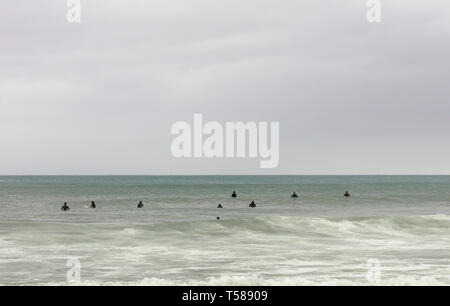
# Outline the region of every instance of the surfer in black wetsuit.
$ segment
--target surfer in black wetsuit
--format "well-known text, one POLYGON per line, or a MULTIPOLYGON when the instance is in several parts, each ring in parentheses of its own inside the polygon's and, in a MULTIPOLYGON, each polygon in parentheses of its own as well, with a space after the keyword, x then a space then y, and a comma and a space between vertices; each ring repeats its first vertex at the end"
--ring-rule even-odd
POLYGON ((61 208, 61 211, 69 211, 70 209, 65 201, 64 204, 61 208))
POLYGON ((350 194, 347 190, 344 195, 344 197, 350 197, 350 194))
POLYGON ((237 195, 235 191, 234 190, 231 196, 233 198, 237 198, 237 195))
POLYGON ((140 201, 137 207, 138 208, 143 208, 144 204, 143 205, 142 201, 140 201))
POLYGON ((96 205, 94 201, 91 201, 91 203, 90 208, 95 209, 96 207, 96 205))
POLYGON ((252 201, 249 206, 249 207, 254 208, 256 207, 256 205, 254 201, 252 201))
POLYGON ((298 198, 298 194, 297 196, 296 192, 292 192, 294 193, 291 195, 291 198, 298 198))
POLYGON ((217 208, 223 208, 222 204, 219 204, 217 208))

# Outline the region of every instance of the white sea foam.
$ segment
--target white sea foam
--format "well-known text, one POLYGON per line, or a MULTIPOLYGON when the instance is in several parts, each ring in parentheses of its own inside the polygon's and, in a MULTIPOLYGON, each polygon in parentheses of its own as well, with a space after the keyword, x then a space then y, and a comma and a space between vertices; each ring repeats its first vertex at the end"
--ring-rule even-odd
MULTIPOLYGON (((300 277, 291 277, 266 279, 256 276, 246 275, 248 276, 225 276, 210 278, 203 280, 190 280, 186 281, 162 279, 158 278, 146 278, 141 280, 125 282, 126 281, 109 281, 103 282, 86 280, 73 284, 69 284, 66 282, 51 282, 42 285, 53 286, 65 286, 69 285, 76 286, 372 286, 363 278, 356 280, 351 280, 331 277, 324 280, 307 279, 300 277)), ((382 280, 378 285, 383 286, 448 286, 450 283, 450 278, 439 278, 431 276, 420 277, 406 276, 402 276, 382 280)))
MULTIPOLYGON (((450 285, 449 274, 450 243, 448 239, 450 232, 450 218, 442 215, 395 217, 320 218, 314 217, 262 217, 234 220, 169 223, 120 227, 106 225, 42 224, 37 222, 34 226, 8 225, 14 234, 8 236, 8 247, 0 250, 0 263, 18 263, 10 269, 5 267, 0 277, 0 283, 8 284, 8 278, 18 274, 17 267, 32 267, 39 263, 55 269, 50 275, 64 275, 64 259, 68 257, 79 257, 85 277, 79 285, 370 285, 365 278, 367 271, 366 261, 370 258, 378 258, 382 267, 381 285, 450 285), (101 274, 102 270, 112 271, 108 274, 101 274), (36 244, 36 236, 40 237, 40 243, 36 244)), ((66 285, 64 280, 57 281, 43 277, 34 281, 39 284, 66 285)))

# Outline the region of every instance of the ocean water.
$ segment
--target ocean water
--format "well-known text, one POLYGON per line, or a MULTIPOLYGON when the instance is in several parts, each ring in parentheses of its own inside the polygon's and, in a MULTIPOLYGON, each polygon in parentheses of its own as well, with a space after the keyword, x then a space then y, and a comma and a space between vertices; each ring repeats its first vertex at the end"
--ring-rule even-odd
POLYGON ((65 177, 0 177, 0 285, 328 285, 450 285, 450 176, 172 176, 65 177), (80 282, 68 282, 69 258, 80 262, 80 282), (60 207, 66 200, 71 212, 61 212, 60 207), (94 210, 87 208, 94 199, 98 208, 94 210), (346 189, 352 193, 351 199, 342 197, 346 189), (298 199, 289 198, 294 190, 300 195, 298 199), (252 209, 247 206, 253 199, 258 206, 252 209), (237 200, 229 197, 234 189, 238 194, 237 200), (135 208, 140 200, 146 206, 142 209, 135 208), (216 208, 220 202, 224 209, 216 208))

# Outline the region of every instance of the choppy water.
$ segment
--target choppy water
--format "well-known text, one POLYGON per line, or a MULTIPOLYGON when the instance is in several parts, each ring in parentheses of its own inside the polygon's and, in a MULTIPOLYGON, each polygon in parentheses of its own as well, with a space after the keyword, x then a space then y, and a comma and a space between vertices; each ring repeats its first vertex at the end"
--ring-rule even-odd
POLYGON ((377 283, 383 285, 450 285, 450 176, 328 176, 285 176, 263 177, 241 176, 215 176, 211 177, 0 177, 0 284, 67 285, 68 258, 78 258, 81 264, 81 284, 150 285, 366 285, 377 283), (367 279, 369 259, 376 259, 381 264, 379 282, 371 282, 367 279), (60 212, 60 206, 66 200, 71 209, 68 213, 60 212), (348 200, 342 196, 345 190, 349 190, 353 196, 348 200), (93 199, 99 207, 95 210, 87 208, 93 199), (142 210, 135 208, 140 199, 146 204, 142 210), (295 190, 301 197, 294 200, 289 197, 295 190), (258 208, 252 209, 247 206, 254 199, 258 208), (232 199, 230 195, 235 189, 240 197, 232 199), (218 202, 223 204, 223 209, 217 209, 218 202))

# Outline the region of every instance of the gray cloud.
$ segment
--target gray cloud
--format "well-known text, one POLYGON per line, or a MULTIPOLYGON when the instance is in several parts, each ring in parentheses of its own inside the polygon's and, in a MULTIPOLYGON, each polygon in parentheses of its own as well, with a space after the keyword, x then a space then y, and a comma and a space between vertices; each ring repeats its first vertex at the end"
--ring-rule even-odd
POLYGON ((37 1, 3 0, 0 18, 0 174, 306 174, 434 174, 450 174, 450 119, 450 61, 450 4, 446 1, 383 1, 383 19, 381 24, 369 24, 365 18, 366 8, 364 0, 338 1, 282 1, 266 0, 226 1, 194 0, 153 1, 82 0, 82 24, 67 24, 65 1, 47 0, 37 1), (177 120, 192 121, 194 111, 203 113, 206 120, 225 121, 280 121, 281 153, 280 166, 273 170, 260 170, 258 160, 176 160, 170 154, 170 126, 177 120))

